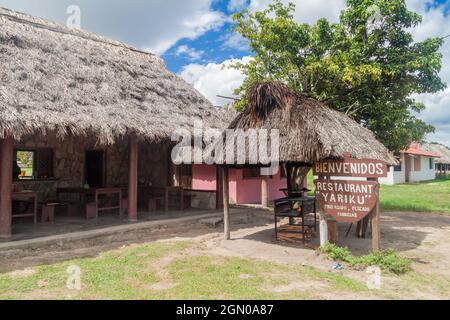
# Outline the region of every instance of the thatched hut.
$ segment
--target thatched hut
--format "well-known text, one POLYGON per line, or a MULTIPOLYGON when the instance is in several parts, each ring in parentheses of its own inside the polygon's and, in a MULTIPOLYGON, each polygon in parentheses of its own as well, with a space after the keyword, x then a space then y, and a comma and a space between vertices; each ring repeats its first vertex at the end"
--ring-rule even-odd
MULTIPOLYGON (((331 109, 324 104, 312 98, 294 92, 281 82, 276 81, 254 85, 248 92, 248 105, 231 123, 228 130, 222 135, 223 140, 214 145, 214 155, 219 161, 224 163, 223 170, 223 195, 225 207, 225 237, 229 240, 228 189, 228 167, 267 166, 267 160, 255 159, 255 155, 260 149, 260 144, 268 141, 267 154, 272 160, 277 160, 286 166, 287 172, 288 189, 299 189, 305 186, 305 176, 314 162, 329 159, 340 159, 350 156, 357 159, 371 159, 382 160, 391 165, 397 164, 397 160, 375 137, 372 132, 346 115, 331 109), (250 132, 255 129, 259 132, 264 128, 268 138, 249 143, 251 136, 250 132), (278 133, 273 136, 279 140, 279 148, 273 148, 274 142, 270 132, 278 133), (239 146, 238 140, 245 136, 250 138, 244 141, 245 147, 239 146), (274 149, 279 155, 273 154, 274 149)), ((262 181, 262 201, 263 205, 267 204, 267 181, 262 181)))
MULTIPOLYGON (((135 49, 125 44, 84 31, 71 29, 55 23, 0 7, 0 128, 1 158, 0 237, 9 237, 11 229, 11 199, 14 150, 21 149, 33 152, 38 173, 34 170, 33 178, 24 182, 26 190, 38 188, 40 192, 65 187, 81 187, 86 181, 87 150, 101 150, 106 156, 97 162, 98 168, 91 168, 103 185, 128 185, 128 217, 135 221, 137 212, 137 180, 150 185, 166 184, 171 174, 168 169, 170 136, 175 129, 185 128, 190 130, 196 119, 202 119, 204 125, 223 129, 226 125, 223 115, 192 87, 176 75, 166 70, 163 61, 155 55, 135 49)), ((90 154, 92 158, 100 159, 98 155, 90 154)))
MULTIPOLYGON (((278 81, 254 85, 249 92, 249 104, 231 123, 228 128, 234 130, 235 139, 239 129, 246 132, 250 129, 257 129, 278 130, 280 139, 279 159, 281 163, 294 163, 308 165, 321 160, 334 158, 336 159, 343 158, 346 153, 357 159, 373 159, 386 161, 390 165, 396 164, 397 160, 375 137, 372 132, 343 113, 333 110, 317 100, 304 95, 295 93, 284 84, 278 81)), ((235 150, 235 159, 245 153, 247 166, 250 162, 248 158, 250 154, 244 150, 235 150)), ((226 159, 226 147, 224 153, 226 159)))
POLYGON ((423 144, 421 147, 425 150, 439 155, 440 157, 435 159, 436 167, 436 171, 441 175, 447 175, 450 171, 450 149, 447 147, 441 144, 435 143, 431 143, 427 144, 423 144))

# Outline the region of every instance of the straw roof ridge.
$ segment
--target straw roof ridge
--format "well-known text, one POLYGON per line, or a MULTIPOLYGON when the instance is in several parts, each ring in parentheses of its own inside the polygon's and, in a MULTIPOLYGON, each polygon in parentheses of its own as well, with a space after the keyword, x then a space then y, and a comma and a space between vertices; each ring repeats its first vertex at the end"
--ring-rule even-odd
POLYGON ((109 144, 126 135, 135 134, 140 138, 156 141, 169 138, 174 131, 181 128, 191 130, 195 120, 202 119, 205 126, 221 129, 225 128, 228 124, 220 111, 213 107, 211 103, 195 89, 178 76, 166 70, 164 63, 160 58, 150 53, 140 51, 122 43, 80 30, 70 29, 62 25, 0 7, 0 137, 11 136, 18 140, 27 134, 55 132, 58 136, 73 135, 87 135, 96 136, 101 143, 109 144))
MULTIPOLYGON (((254 85, 249 91, 249 102, 246 108, 231 123, 228 129, 241 129, 245 131, 256 129, 278 130, 280 137, 280 162, 311 163, 318 161, 332 158, 341 159, 347 153, 351 154, 354 159, 373 159, 386 161, 389 165, 393 165, 398 163, 392 153, 388 151, 386 147, 377 140, 372 132, 344 114, 328 107, 323 103, 313 98, 293 92, 288 86, 278 81, 254 85)), ((239 153, 246 150, 235 150, 236 159, 239 153)))
POLYGON ((437 143, 427 143, 420 146, 424 149, 424 150, 438 154, 441 157, 435 159, 435 162, 441 164, 450 164, 450 149, 447 147, 441 144, 437 143))

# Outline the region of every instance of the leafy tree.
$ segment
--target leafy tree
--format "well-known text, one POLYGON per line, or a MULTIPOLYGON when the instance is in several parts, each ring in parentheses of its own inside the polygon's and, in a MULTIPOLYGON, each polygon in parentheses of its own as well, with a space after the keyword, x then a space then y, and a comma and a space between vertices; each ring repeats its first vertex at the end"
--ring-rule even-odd
POLYGON ((325 19, 320 19, 313 25, 295 22, 293 14, 295 9, 294 4, 283 5, 280 0, 275 0, 266 10, 252 13, 247 10, 232 16, 236 23, 234 30, 248 39, 255 58, 248 64, 236 63, 232 67, 242 70, 246 77, 242 86, 235 91, 244 98, 238 104, 238 108, 242 108, 246 102, 246 92, 249 87, 257 82, 279 79, 285 82, 294 90, 312 96, 345 113, 373 131, 379 140, 392 150, 397 151, 405 148, 413 141, 421 141, 427 133, 433 132, 434 128, 413 115, 425 109, 424 105, 415 101, 411 95, 423 93, 432 93, 442 90, 445 86, 438 74, 441 68, 442 55, 439 50, 444 40, 440 38, 430 38, 421 42, 415 42, 409 30, 421 23, 421 16, 407 8, 404 0, 348 0, 346 9, 342 12, 338 23, 331 23, 325 19))

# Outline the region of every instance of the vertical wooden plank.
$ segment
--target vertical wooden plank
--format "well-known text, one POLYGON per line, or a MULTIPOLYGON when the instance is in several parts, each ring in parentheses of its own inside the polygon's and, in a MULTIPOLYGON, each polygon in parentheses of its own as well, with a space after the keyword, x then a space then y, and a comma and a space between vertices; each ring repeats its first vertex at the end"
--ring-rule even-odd
POLYGON ((183 187, 180 187, 180 210, 183 211, 184 209, 184 191, 183 187))
POLYGON ((169 187, 166 187, 165 190, 165 212, 168 212, 169 210, 169 187))
POLYGON ((12 138, 6 138, 0 140, 0 238, 7 239, 11 237, 12 204, 12 196, 13 166, 13 144, 14 142, 12 138))
MULTIPOLYGON (((372 250, 375 251, 379 251, 381 246, 380 245, 381 232, 380 225, 379 201, 379 195, 378 193, 377 200, 376 205, 371 214, 372 237, 372 250)), ((369 177, 368 181, 374 181, 379 182, 378 181, 377 177, 376 179, 370 179, 369 177)), ((378 185, 378 192, 380 192, 380 187, 378 182, 378 185)))
POLYGON ((268 180, 268 176, 262 176, 261 183, 261 203, 262 207, 267 208, 269 203, 269 199, 268 180))
POLYGON ((216 209, 223 209, 223 177, 221 168, 218 166, 216 166, 216 209))
POLYGON ((137 221, 137 200, 138 178, 138 142, 136 136, 132 135, 129 139, 129 162, 128 197, 128 219, 131 221, 137 221))
POLYGON ((224 217, 224 234, 225 240, 229 240, 231 239, 230 226, 230 222, 229 201, 229 171, 228 167, 224 166, 222 167, 223 187, 223 195, 224 217))

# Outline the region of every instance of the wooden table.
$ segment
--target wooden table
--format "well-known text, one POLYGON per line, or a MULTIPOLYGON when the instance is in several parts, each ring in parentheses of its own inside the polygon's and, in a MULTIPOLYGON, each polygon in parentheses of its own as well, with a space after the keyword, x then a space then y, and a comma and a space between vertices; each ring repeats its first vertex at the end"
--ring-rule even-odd
POLYGON ((170 192, 179 192, 180 196, 180 209, 181 211, 184 210, 184 191, 183 187, 166 187, 165 192, 165 211, 168 212, 169 210, 169 198, 170 192))
POLYGON ((34 219, 34 224, 37 224, 37 220, 38 200, 38 193, 33 191, 22 191, 18 192, 13 192, 12 195, 12 200, 19 201, 28 201, 32 200, 33 204, 33 212, 31 213, 16 214, 12 214, 12 218, 31 217, 35 218, 34 219))
POLYGON ((75 194, 79 195, 80 204, 85 207, 86 203, 86 196, 90 195, 94 197, 96 206, 96 212, 102 211, 113 210, 118 209, 120 214, 122 214, 122 188, 92 188, 88 189, 76 187, 70 188, 58 188, 57 191, 58 194, 75 194), (99 196, 103 195, 119 195, 119 204, 116 206, 99 207, 99 196))
POLYGON ((94 191, 95 201, 97 214, 101 211, 106 211, 119 209, 119 214, 122 215, 122 189, 120 188, 95 188, 94 191), (99 204, 99 196, 101 196, 102 195, 110 196, 114 195, 118 195, 118 205, 116 206, 112 206, 100 207, 99 204))

